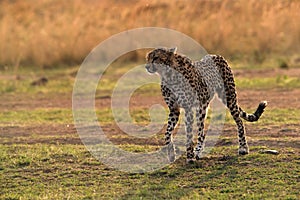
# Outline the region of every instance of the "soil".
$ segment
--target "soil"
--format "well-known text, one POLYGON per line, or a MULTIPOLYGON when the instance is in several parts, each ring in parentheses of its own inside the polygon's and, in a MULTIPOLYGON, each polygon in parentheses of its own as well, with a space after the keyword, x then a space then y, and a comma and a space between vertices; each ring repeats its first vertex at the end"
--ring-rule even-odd
MULTIPOLYGON (((82 143, 73 124, 57 124, 55 125, 29 125, 24 126, 0 125, 0 144, 10 145, 11 144, 35 144, 39 143, 56 144, 82 144, 82 143)), ((273 125, 266 125, 262 127, 258 127, 254 124, 246 123, 246 127, 249 145, 261 145, 278 148, 285 147, 293 147, 300 148, 300 124, 286 124, 281 126, 273 125)), ((300 88, 286 90, 275 88, 277 89, 259 90, 249 90, 244 89, 238 90, 239 104, 245 109, 255 109, 258 104, 261 100, 268 100, 268 106, 266 112, 270 109, 279 108, 293 108, 300 109, 300 88)), ((72 109, 72 94, 54 94, 50 96, 42 93, 34 96, 27 94, 22 94, 22 96, 17 96, 13 94, 2 95, 0 101, 0 112, 37 109, 38 108, 63 108, 72 109)), ((135 144, 162 145, 163 139, 162 133, 157 137, 151 137, 146 139, 127 136, 115 125, 106 125, 102 127, 104 131, 114 144, 122 144, 126 143, 135 144), (124 137, 115 137, 117 134, 124 137)), ((134 95, 130 102, 130 106, 137 107, 150 107, 151 105, 159 103, 164 105, 161 96, 155 97, 147 97, 139 95, 134 95)), ((237 145, 237 141, 235 137, 237 128, 233 125, 226 125, 221 135, 230 139, 220 139, 216 145, 237 145)), ((267 70, 263 71, 255 70, 251 70, 251 74, 248 73, 244 76, 251 77, 257 77, 272 76, 277 76, 279 70, 267 70)), ((96 98, 96 108, 110 107, 111 101, 109 96, 96 98)), ((297 76, 298 70, 295 71, 283 70, 285 74, 297 76)), ((241 72, 237 71, 236 76, 243 76, 241 72)))

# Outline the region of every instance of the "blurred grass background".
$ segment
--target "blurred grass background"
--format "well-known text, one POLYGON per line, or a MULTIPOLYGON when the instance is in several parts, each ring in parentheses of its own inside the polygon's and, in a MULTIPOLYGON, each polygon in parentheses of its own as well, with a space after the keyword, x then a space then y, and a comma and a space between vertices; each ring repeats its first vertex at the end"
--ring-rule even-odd
MULTIPOLYGON (((280 0, 276 1, 268 0, 261 1, 251 0, 226 0, 222 1, 216 0, 173 1, 159 0, 123 0, 100 1, 94 0, 74 0, 70 1, 50 0, 1 0, 0 5, 0 69, 16 68, 27 66, 42 68, 53 68, 59 66, 68 66, 80 64, 92 49, 102 41, 114 34, 133 28, 153 26, 175 29, 188 35, 197 41, 210 53, 221 54, 233 61, 245 61, 249 63, 262 63, 275 58, 280 65, 284 66, 288 63, 299 63, 300 37, 300 0, 280 0)), ((134 54, 133 59, 144 58, 144 55, 134 54)))

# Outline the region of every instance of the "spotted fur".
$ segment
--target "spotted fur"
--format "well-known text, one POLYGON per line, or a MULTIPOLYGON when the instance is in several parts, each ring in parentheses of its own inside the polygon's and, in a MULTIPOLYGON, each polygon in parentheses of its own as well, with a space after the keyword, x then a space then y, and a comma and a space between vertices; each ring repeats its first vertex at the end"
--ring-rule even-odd
POLYGON ((267 105, 265 101, 260 103, 256 111, 252 114, 248 114, 238 105, 234 79, 232 71, 227 62, 222 56, 216 55, 207 55, 199 61, 194 62, 187 57, 176 53, 176 49, 158 48, 148 53, 146 57, 146 70, 150 73, 158 73, 161 78, 161 90, 164 100, 168 106, 169 110, 167 129, 165 133, 165 144, 168 145, 168 155, 171 162, 175 160, 175 154, 172 133, 178 122, 180 111, 180 107, 184 109, 185 116, 186 140, 187 162, 193 161, 194 158, 199 159, 204 148, 205 133, 204 130, 204 122, 208 105, 214 96, 216 94, 228 108, 232 116, 236 123, 238 131, 239 145, 238 153, 241 155, 249 154, 249 150, 245 135, 245 130, 242 119, 252 122, 258 120, 267 105), (194 150, 192 128, 194 121, 194 109, 196 113, 196 121, 198 129, 197 145, 194 150))

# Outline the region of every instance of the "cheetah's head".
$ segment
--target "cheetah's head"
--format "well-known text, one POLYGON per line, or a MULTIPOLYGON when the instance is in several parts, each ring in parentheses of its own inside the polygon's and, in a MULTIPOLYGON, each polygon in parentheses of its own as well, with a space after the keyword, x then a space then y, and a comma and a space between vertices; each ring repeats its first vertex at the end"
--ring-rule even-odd
POLYGON ((171 65, 173 57, 176 52, 177 48, 156 48, 148 53, 146 57, 146 63, 145 67, 148 72, 152 74, 158 72, 160 75, 164 67, 169 66, 171 65))

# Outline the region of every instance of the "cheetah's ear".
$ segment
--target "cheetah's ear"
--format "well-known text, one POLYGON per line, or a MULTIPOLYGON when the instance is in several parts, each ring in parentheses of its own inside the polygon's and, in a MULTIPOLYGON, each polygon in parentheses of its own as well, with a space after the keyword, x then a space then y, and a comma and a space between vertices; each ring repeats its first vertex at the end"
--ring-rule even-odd
POLYGON ((177 50, 177 47, 174 47, 169 49, 170 52, 175 54, 177 50))

